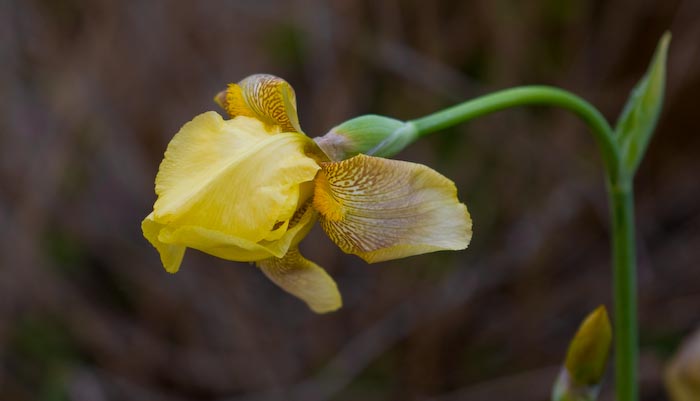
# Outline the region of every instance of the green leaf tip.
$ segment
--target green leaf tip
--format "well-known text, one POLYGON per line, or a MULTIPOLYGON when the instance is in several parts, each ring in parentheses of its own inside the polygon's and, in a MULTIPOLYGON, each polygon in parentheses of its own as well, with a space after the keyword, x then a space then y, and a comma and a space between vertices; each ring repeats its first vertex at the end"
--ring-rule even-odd
POLYGON ((621 152, 622 157, 623 171, 631 177, 634 173, 643 157, 658 120, 659 115, 662 107, 665 87, 666 64, 668 49, 671 38, 671 33, 667 31, 661 38, 651 62, 646 73, 632 91, 615 127, 616 140, 621 152))

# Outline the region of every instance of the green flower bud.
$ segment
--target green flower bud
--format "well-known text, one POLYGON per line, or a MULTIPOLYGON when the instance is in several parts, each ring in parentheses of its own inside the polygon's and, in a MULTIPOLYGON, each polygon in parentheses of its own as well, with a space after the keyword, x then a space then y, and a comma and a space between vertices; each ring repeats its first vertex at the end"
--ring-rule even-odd
POLYGON ((381 157, 391 157, 402 150, 417 138, 417 132, 412 124, 398 120, 378 115, 364 115, 346 121, 330 130, 325 136, 314 138, 318 145, 331 160, 336 161, 343 160, 361 153, 381 157))
POLYGON ((609 357, 612 338, 612 329, 606 309, 601 305, 584 320, 570 344, 564 366, 555 384, 552 397, 553 401, 592 401, 596 399, 609 357))

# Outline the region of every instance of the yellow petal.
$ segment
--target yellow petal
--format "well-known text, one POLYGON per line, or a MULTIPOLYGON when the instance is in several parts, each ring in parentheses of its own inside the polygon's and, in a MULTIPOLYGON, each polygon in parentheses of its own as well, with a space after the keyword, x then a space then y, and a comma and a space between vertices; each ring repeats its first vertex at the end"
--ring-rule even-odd
POLYGON ((458 250, 466 248, 470 242, 472 224, 466 206, 458 201, 456 188, 453 182, 425 165, 360 155, 340 162, 322 163, 322 169, 316 177, 313 205, 320 213, 321 226, 329 236, 344 252, 357 255, 371 263, 441 250, 458 250))
POLYGON ((289 227, 278 240, 270 241, 266 240, 255 242, 197 225, 187 225, 181 226, 175 225, 163 227, 157 239, 165 244, 186 244, 187 246, 224 259, 245 262, 252 262, 272 257, 281 258, 287 253, 289 249, 297 245, 309 232, 316 220, 317 214, 311 207, 304 209, 298 222, 291 222, 289 227))
POLYGON ((153 220, 153 213, 151 213, 142 221, 142 231, 145 238, 156 248, 160 255, 165 270, 170 273, 174 273, 178 271, 182 261, 186 247, 181 245, 164 243, 159 240, 159 235, 164 226, 153 220))
POLYGON ((342 307, 342 300, 335 281, 319 266, 303 257, 296 248, 291 248, 283 258, 272 258, 260 261, 256 263, 267 277, 287 292, 301 299, 316 313, 325 313, 334 311, 342 307))
POLYGON ((156 192, 159 196, 154 206, 153 220, 164 226, 159 235, 159 240, 166 243, 178 243, 233 260, 250 261, 273 255, 283 256, 292 236, 287 235, 290 220, 306 200, 302 186, 310 184, 320 166, 305 154, 305 150, 314 143, 303 134, 285 133, 273 135, 276 131, 268 131, 260 121, 246 116, 224 121, 216 112, 208 112, 196 117, 183 127, 170 143, 156 178, 156 192))
POLYGON ((258 74, 247 77, 237 84, 230 84, 226 91, 216 96, 215 100, 222 106, 231 117, 240 116, 256 117, 268 126, 279 126, 283 132, 302 132, 298 120, 295 92, 289 83, 278 77, 266 74, 258 74))

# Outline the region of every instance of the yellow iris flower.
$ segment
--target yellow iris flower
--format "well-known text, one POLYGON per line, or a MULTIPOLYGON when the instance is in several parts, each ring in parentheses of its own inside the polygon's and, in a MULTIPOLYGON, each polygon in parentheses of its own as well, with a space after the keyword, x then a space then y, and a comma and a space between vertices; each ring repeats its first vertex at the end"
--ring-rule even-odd
POLYGON ((282 79, 269 75, 253 75, 236 84, 232 84, 215 99, 232 118, 226 120, 213 111, 203 113, 184 125, 169 143, 155 181, 156 201, 152 212, 142 222, 143 235, 158 251, 165 269, 172 273, 177 272, 188 247, 228 260, 254 263, 277 285, 306 302, 313 311, 321 313, 337 310, 343 303, 334 281, 323 269, 300 254, 297 246, 318 219, 327 235, 345 252, 357 255, 370 263, 441 250, 457 250, 466 248, 471 238, 471 222, 466 206, 458 201, 454 183, 430 168, 419 164, 360 155, 341 161, 331 161, 314 142, 301 131, 297 117, 295 95, 291 86, 282 79))

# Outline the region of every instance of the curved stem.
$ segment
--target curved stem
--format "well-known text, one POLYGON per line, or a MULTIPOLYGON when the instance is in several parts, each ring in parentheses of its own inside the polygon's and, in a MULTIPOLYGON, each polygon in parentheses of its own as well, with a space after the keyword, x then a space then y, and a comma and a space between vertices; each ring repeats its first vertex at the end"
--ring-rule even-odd
POLYGON ((600 149, 607 177, 607 185, 612 225, 614 317, 616 360, 615 369, 616 399, 620 401, 636 401, 638 397, 637 392, 637 371, 638 349, 635 250, 634 223, 634 196, 632 188, 632 172, 628 172, 622 165, 619 147, 615 139, 613 130, 598 110, 588 102, 569 92, 556 88, 544 86, 526 86, 504 90, 473 99, 441 111, 406 123, 408 127, 416 139, 436 131, 441 130, 486 114, 521 105, 550 105, 562 107, 576 114, 588 125, 600 149))
POLYGON ((516 106, 527 105, 555 105, 571 111, 583 119, 590 128, 599 146, 607 172, 614 183, 617 179, 620 158, 618 149, 613 137, 613 132, 609 124, 596 108, 581 98, 569 92, 556 88, 545 86, 524 86, 500 91, 467 101, 449 108, 409 122, 417 131, 418 137, 491 113, 516 106))

